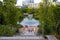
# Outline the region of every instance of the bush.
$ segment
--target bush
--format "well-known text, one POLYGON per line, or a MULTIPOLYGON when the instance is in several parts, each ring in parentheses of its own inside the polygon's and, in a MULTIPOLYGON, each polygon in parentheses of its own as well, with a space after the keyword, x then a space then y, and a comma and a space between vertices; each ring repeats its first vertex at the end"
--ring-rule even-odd
POLYGON ((7 25, 1 25, 0 28, 0 36, 13 36, 16 32, 15 28, 11 27, 13 26, 7 25))
POLYGON ((56 34, 58 35, 54 35, 56 36, 58 40, 60 40, 60 35, 56 34))
POLYGON ((39 34, 42 34, 43 32, 43 35, 50 35, 55 34, 54 26, 52 26, 53 24, 47 22, 49 21, 47 21, 43 24, 42 24, 38 31, 39 34))
POLYGON ((41 35, 42 33, 42 28, 39 28, 38 30, 38 34, 36 35, 41 35))
POLYGON ((18 24, 13 27, 19 28, 22 28, 22 25, 18 24))

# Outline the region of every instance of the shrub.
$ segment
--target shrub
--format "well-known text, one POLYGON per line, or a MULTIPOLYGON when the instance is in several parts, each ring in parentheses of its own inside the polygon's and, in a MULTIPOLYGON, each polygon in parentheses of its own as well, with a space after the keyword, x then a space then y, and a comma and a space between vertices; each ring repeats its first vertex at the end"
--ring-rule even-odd
POLYGON ((51 26, 54 24, 46 23, 49 21, 47 21, 43 24, 41 24, 41 26, 38 31, 39 34, 48 35, 50 35, 51 33, 51 35, 55 33, 55 31, 53 27, 55 26, 51 26))
POLYGON ((23 27, 19 24, 15 25, 16 28, 21 28, 23 27))
POLYGON ((15 28, 9 25, 0 25, 0 36, 13 36, 16 32, 15 28))
POLYGON ((60 35, 56 34, 58 35, 54 35, 56 36, 58 40, 60 40, 60 35))
POLYGON ((36 35, 41 35, 42 33, 42 28, 39 28, 38 30, 38 34, 36 35))

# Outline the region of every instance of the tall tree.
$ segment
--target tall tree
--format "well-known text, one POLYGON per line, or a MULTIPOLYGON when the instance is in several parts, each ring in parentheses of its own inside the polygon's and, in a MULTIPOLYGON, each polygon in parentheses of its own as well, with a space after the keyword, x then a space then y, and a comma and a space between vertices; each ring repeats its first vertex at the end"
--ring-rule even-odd
POLYGON ((54 10, 54 15, 56 16, 54 16, 56 24, 56 29, 58 34, 60 34, 60 6, 58 4, 56 7, 55 5, 53 12, 54 10))
POLYGON ((5 2, 6 4, 6 2, 10 4, 16 4, 17 0, 3 0, 3 2, 5 2))
POLYGON ((50 3, 48 0, 43 0, 43 3, 40 4, 39 13, 39 19, 41 23, 42 29, 42 33, 45 34, 50 34, 54 32, 54 28, 56 25, 56 23, 54 19, 54 14, 53 10, 54 6, 51 4, 50 3))
MULTIPOLYGON (((0 13, 1 15, 2 13, 1 18, 3 17, 5 18, 3 18, 4 22, 2 21, 0 21, 4 23, 2 24, 10 24, 15 25, 17 22, 19 18, 20 14, 20 9, 15 6, 15 0, 5 0, 7 1, 1 4, 3 6, 0 6, 0 10, 1 8, 0 13), (3 15, 3 16, 2 17, 2 15, 3 15)), ((1 19, 0 18, 0 20, 1 20, 1 19)))

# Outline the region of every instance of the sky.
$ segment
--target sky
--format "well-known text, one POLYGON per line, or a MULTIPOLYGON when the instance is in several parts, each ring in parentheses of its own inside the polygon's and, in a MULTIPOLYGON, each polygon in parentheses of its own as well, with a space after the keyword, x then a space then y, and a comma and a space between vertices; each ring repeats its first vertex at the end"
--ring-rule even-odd
MULTIPOLYGON (((22 1, 25 1, 23 0, 18 0, 17 2, 17 6, 18 5, 22 6, 22 1)), ((42 1, 40 0, 34 0, 34 3, 38 3, 42 1)), ((59 1, 60 3, 60 0, 58 0, 59 1)))
MULTIPOLYGON (((22 1, 25 1, 23 0, 18 0, 17 2, 17 6, 18 5, 22 6, 22 1)), ((34 3, 38 3, 42 0, 34 0, 34 3)))
MULTIPOLYGON (((22 6, 22 1, 25 1, 23 0, 17 0, 17 4, 15 5, 19 5, 22 6)), ((34 3, 38 3, 42 1, 40 0, 34 0, 34 3)), ((4 1, 2 0, 0 0, 0 1, 4 1)), ((60 3, 60 0, 58 0, 59 1, 60 3)))

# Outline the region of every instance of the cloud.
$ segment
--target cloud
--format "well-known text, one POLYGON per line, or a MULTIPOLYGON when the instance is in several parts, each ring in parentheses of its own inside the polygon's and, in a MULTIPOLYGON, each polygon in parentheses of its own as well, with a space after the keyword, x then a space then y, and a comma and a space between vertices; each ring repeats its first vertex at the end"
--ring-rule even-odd
POLYGON ((37 3, 41 2, 41 0, 34 0, 35 3, 37 3))
POLYGON ((24 0, 17 0, 17 4, 15 5, 19 5, 22 6, 22 1, 24 0))

